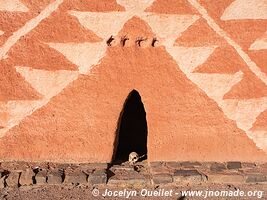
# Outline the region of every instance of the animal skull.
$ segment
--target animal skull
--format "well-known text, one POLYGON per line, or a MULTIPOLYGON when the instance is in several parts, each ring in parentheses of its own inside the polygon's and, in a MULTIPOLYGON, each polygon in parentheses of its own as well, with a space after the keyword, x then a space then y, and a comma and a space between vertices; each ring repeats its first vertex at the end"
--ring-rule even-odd
POLYGON ((139 155, 135 152, 131 152, 129 155, 129 160, 128 160, 130 165, 131 165, 135 164, 138 160, 139 159, 139 155))

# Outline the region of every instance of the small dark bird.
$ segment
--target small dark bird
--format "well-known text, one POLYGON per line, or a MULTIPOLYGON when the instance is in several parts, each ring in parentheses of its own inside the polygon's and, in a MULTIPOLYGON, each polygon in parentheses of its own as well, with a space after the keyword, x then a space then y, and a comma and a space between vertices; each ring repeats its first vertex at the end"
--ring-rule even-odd
POLYGON ((154 37, 151 44, 153 48, 154 46, 155 48, 155 43, 158 42, 157 38, 154 37))
POLYGON ((139 47, 141 46, 141 42, 145 41, 146 39, 147 41, 147 38, 139 37, 141 38, 137 38, 135 42, 139 47))
POLYGON ((129 39, 126 35, 122 37, 120 42, 122 46, 125 46, 127 40, 129 40, 129 39))
POLYGON ((110 37, 106 42, 108 46, 111 46, 112 41, 115 39, 112 35, 110 37))

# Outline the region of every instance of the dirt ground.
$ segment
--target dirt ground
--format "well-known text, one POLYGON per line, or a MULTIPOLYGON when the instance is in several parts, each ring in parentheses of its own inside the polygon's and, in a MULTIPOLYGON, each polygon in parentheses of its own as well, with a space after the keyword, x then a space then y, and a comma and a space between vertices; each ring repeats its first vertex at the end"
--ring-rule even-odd
POLYGON ((175 186, 171 185, 167 186, 154 186, 153 188, 145 187, 122 187, 100 186, 96 187, 90 186, 68 186, 62 185, 56 186, 35 186, 15 188, 7 188, 1 190, 1 199, 6 200, 75 200, 80 200, 103 199, 148 199, 176 199, 174 200, 191 199, 234 199, 232 200, 241 199, 249 200, 258 199, 267 199, 267 185, 262 184, 244 185, 212 185, 202 184, 204 185, 188 186, 175 186), (207 191, 244 191, 245 194, 250 191, 255 192, 255 196, 237 197, 224 197, 222 196, 218 197, 214 196, 205 198, 205 195, 201 197, 186 197, 182 196, 180 192, 185 190, 194 191, 192 190, 207 191), (121 196, 120 197, 112 196, 104 197, 106 189, 110 191, 126 191, 136 191, 138 195, 134 195, 127 197, 127 195, 121 196), (166 196, 159 196, 153 195, 152 197, 147 195, 142 197, 141 193, 142 189, 146 189, 150 191, 163 191, 168 192, 173 191, 172 195, 168 197, 166 196), (96 196, 91 195, 95 191, 96 196), (99 191, 99 195, 97 195, 97 191, 99 191))

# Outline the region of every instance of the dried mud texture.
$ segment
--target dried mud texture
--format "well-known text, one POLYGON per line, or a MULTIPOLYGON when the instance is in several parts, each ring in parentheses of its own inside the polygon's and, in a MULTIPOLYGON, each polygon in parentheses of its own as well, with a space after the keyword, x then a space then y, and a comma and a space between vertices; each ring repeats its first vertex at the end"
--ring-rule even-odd
POLYGON ((148 151, 150 160, 222 160, 258 160, 265 159, 266 155, 257 148, 244 132, 237 128, 234 122, 226 118, 220 108, 199 89, 185 77, 176 64, 166 52, 163 47, 150 48, 128 47, 110 47, 100 65, 93 69, 90 75, 82 75, 45 106, 23 120, 21 124, 13 128, 0 140, 0 155, 3 159, 26 160, 50 160, 64 162, 70 161, 81 162, 90 162, 111 161, 114 140, 119 116, 124 102, 129 93, 135 88, 140 94, 147 114, 148 130, 148 151), (18 141, 20 147, 17 149, 18 141))

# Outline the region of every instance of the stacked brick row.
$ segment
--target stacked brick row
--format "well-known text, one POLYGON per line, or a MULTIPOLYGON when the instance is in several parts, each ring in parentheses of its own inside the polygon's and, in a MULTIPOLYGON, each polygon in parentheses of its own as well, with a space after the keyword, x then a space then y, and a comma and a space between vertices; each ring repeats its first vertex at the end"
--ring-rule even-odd
POLYGON ((61 164, 45 163, 41 164, 31 163, 1 163, 0 174, 0 188, 11 187, 15 187, 41 185, 72 185, 76 186, 81 185, 97 185, 101 184, 116 185, 116 186, 123 185, 146 186, 150 185, 167 184, 183 185, 184 184, 198 184, 203 182, 207 183, 230 184, 267 184, 267 163, 245 163, 237 162, 217 163, 182 162, 154 162, 147 165, 142 165, 138 164, 134 166, 124 165, 125 166, 117 165, 109 167, 108 164, 61 164))

